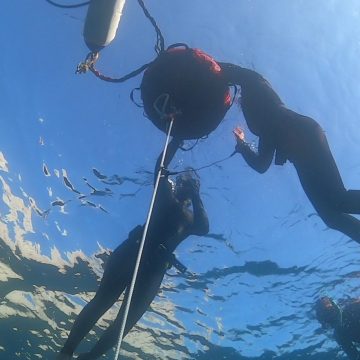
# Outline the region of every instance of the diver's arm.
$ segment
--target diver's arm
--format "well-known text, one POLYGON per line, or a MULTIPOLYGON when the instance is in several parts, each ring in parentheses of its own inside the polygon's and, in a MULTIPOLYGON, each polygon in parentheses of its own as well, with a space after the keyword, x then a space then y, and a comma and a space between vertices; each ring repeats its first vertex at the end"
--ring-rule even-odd
POLYGON ((275 147, 271 142, 267 141, 262 137, 259 138, 258 150, 256 153, 249 144, 242 140, 237 139, 236 151, 240 153, 243 157, 247 164, 256 171, 262 174, 267 171, 271 164, 275 151, 275 147))
POLYGON ((189 186, 188 191, 189 195, 191 199, 193 211, 192 214, 188 229, 187 228, 188 235, 196 235, 201 236, 206 235, 209 231, 209 220, 202 201, 200 195, 200 182, 196 179, 192 179, 187 186, 189 186))
POLYGON ((336 331, 335 332, 335 338, 337 342, 338 343, 349 358, 351 360, 360 360, 360 354, 353 342, 349 340, 344 336, 338 333, 340 332, 336 331))
POLYGON ((192 197, 193 215, 193 224, 191 228, 191 234, 201 236, 206 235, 209 231, 209 220, 199 193, 200 192, 195 192, 192 197))

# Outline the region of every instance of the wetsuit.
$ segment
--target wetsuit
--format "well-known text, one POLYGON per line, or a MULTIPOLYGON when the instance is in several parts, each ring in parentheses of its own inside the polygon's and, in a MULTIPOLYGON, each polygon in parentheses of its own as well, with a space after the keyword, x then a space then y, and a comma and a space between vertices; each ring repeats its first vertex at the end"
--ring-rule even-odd
POLYGON ((341 347, 344 352, 346 353, 350 360, 360 360, 360 353, 356 345, 360 343, 360 300, 354 300, 349 304, 344 307, 342 311, 342 320, 340 324, 335 328, 334 335, 336 340, 341 347))
POLYGON ((360 190, 346 190, 331 152, 324 132, 318 123, 311 118, 299 114, 286 108, 269 83, 257 72, 234 65, 225 63, 220 63, 224 75, 229 83, 240 85, 241 89, 241 105, 249 130, 259 137, 258 152, 254 152, 245 142, 238 141, 237 149, 252 168, 261 173, 267 171, 275 155, 275 164, 282 165, 289 160, 295 167, 304 191, 322 219, 329 227, 340 231, 360 243, 360 221, 349 214, 360 214, 360 190))
MULTIPOLYGON (((149 227, 142 258, 125 329, 125 336, 145 312, 158 292, 165 273, 172 261, 173 257, 172 253, 179 244, 190 235, 205 235, 208 231, 208 219, 197 189, 190 194, 193 211, 189 210, 186 204, 176 198, 166 177, 163 177, 160 183, 157 198, 154 205, 153 215, 149 227)), ((103 277, 96 295, 82 310, 75 322, 68 339, 60 353, 59 359, 70 359, 77 346, 98 320, 118 299, 123 292, 130 285, 138 249, 143 232, 143 226, 138 226, 129 233, 129 237, 113 252, 106 265, 103 277)), ((124 303, 123 303, 115 320, 105 331, 102 336, 90 352, 80 355, 78 359, 85 360, 97 359, 111 348, 116 345, 123 317, 124 303)), ((165 166, 171 161, 179 144, 175 139, 169 145, 165 166)), ((155 171, 157 172, 159 160, 155 171)))

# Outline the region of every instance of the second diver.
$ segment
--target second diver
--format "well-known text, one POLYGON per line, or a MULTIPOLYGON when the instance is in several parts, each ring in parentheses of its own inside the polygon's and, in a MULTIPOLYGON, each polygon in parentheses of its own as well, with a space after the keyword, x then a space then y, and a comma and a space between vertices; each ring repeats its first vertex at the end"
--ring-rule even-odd
POLYGON ((324 131, 314 119, 297 113, 287 108, 268 82, 258 72, 228 63, 220 63, 224 75, 229 83, 236 84, 241 87, 241 107, 249 130, 259 138, 257 153, 245 141, 243 130, 239 128, 234 130, 237 142, 236 149, 243 157, 249 166, 260 173, 264 173, 270 166, 274 157, 276 165, 282 165, 288 160, 294 165, 303 189, 314 207, 327 226, 342 232, 356 241, 360 243, 360 220, 349 214, 360 214, 360 190, 346 190, 326 138, 324 131))
MULTIPOLYGON (((161 177, 152 218, 150 222, 142 258, 125 329, 125 336, 146 311, 157 294, 166 271, 171 265, 175 266, 179 264, 174 258, 173 252, 180 243, 191 235, 206 235, 209 230, 208 218, 199 194, 199 181, 191 176, 190 172, 177 177, 176 184, 172 184, 166 176, 161 177)), ((57 359, 62 360, 71 359, 76 348, 93 327, 98 320, 118 299, 123 292, 127 293, 131 281, 138 249, 143 232, 143 226, 138 226, 129 233, 128 239, 118 246, 111 255, 106 266, 99 288, 95 296, 82 310, 75 321, 68 338, 57 359)), ((95 345, 89 352, 79 355, 78 360, 91 360, 99 358, 116 344, 119 334, 124 313, 125 303, 123 302, 115 321, 108 327, 95 345)), ((165 168, 169 164, 180 144, 177 139, 173 139, 169 145, 164 164, 165 168)), ((159 169, 161 154, 156 165, 155 175, 159 169)))

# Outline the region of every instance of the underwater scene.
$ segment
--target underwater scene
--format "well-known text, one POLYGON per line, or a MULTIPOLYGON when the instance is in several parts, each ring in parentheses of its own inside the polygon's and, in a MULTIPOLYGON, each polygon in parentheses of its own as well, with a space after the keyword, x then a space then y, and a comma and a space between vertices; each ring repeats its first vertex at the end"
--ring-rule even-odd
POLYGON ((360 86, 360 3, 355 0, 83 0, 1 0, 0 40, 4 51, 1 56, 0 209, 0 360, 35 359, 248 360, 360 360, 360 86))

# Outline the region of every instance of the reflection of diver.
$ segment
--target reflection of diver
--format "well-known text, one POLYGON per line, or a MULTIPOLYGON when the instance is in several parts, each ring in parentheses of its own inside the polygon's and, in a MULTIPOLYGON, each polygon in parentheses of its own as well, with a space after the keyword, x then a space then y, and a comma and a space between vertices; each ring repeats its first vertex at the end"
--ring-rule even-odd
POLYGON ((360 343, 360 299, 354 299, 345 306, 341 308, 334 300, 326 296, 317 300, 315 308, 316 312, 316 316, 319 321, 324 327, 333 328, 335 337, 336 340, 343 350, 351 360, 360 360, 360 352, 357 350, 356 343, 360 343))
MULTIPOLYGON (((173 252, 180 243, 190 235, 203 235, 207 233, 209 228, 207 216, 199 195, 199 182, 188 174, 177 178, 175 189, 165 176, 161 178, 152 218, 149 228, 142 259, 131 305, 128 319, 125 329, 125 335, 131 329, 144 313, 158 292, 165 273, 170 265, 181 265, 174 257, 173 252), (192 204, 193 212, 188 208, 192 204)), ((140 240, 143 232, 143 226, 138 226, 129 233, 129 237, 113 252, 107 264, 98 290, 95 296, 83 309, 76 320, 68 338, 60 354, 58 359, 70 359, 76 347, 97 321, 115 302, 130 283, 133 271, 140 240)), ((116 319, 108 328, 90 352, 80 355, 79 359, 96 359, 116 344, 122 321, 124 306, 124 302, 116 319)), ((171 161, 179 145, 178 141, 173 139, 169 146, 165 166, 171 161)), ((155 167, 159 167, 160 159, 155 167)))
POLYGON ((322 219, 329 227, 340 231, 360 243, 360 221, 348 214, 360 214, 360 190, 346 190, 331 152, 324 132, 318 123, 310 118, 296 113, 286 108, 278 96, 267 81, 259 74, 254 71, 230 64, 221 63, 221 67, 228 81, 241 86, 241 105, 249 130, 259 137, 258 152, 254 152, 244 140, 244 132, 239 128, 234 131, 237 141, 237 151, 241 153, 248 165, 260 173, 264 173, 269 167, 275 154, 275 164, 282 165, 288 160, 294 164, 304 191, 322 219))

